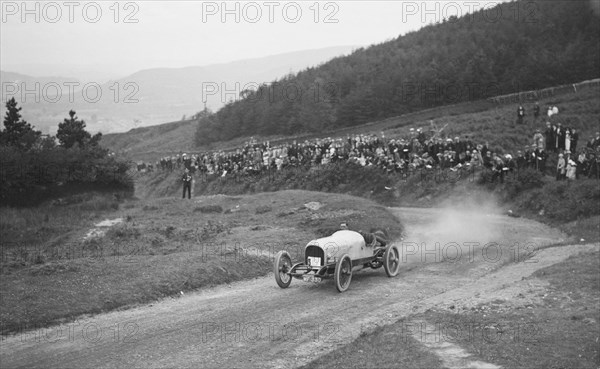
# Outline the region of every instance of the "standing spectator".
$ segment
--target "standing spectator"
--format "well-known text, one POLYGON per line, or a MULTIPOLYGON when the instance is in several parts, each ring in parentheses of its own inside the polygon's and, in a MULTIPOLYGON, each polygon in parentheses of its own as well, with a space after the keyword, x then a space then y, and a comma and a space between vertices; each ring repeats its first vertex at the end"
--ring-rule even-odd
POLYGON ((505 164, 504 162, 505 167, 503 169, 504 171, 513 172, 515 171, 517 167, 515 159, 512 158, 512 155, 508 154, 506 154, 505 157, 505 164))
POLYGON ((543 147, 539 147, 535 150, 536 162, 536 167, 540 172, 544 173, 546 168, 546 165, 547 155, 544 150, 543 147))
POLYGON ((519 124, 523 124, 523 119, 525 115, 525 110, 522 105, 520 105, 517 110, 517 123, 519 124))
POLYGON ((492 171, 493 173, 492 178, 492 182, 495 182, 495 179, 498 178, 500 179, 500 183, 504 183, 504 168, 505 166, 503 161, 500 156, 495 156, 492 160, 492 171))
POLYGON ((516 168, 519 170, 521 170, 525 168, 527 164, 527 160, 523 154, 521 150, 517 151, 517 156, 515 160, 516 162, 516 168))
POLYGON ((577 129, 572 129, 571 132, 571 151, 576 153, 578 140, 579 138, 579 133, 575 130, 577 129))
POLYGON ((562 179, 566 172, 566 165, 565 161, 564 156, 561 152, 559 155, 557 166, 556 175, 556 179, 557 181, 562 179))
POLYGON ((189 173, 189 169, 186 168, 182 177, 183 185, 183 194, 182 198, 185 199, 186 189, 188 194, 188 199, 191 199, 191 193, 192 177, 189 173))
POLYGON ((183 164, 186 169, 191 170, 192 165, 192 161, 191 157, 184 153, 182 157, 183 164))
POLYGON ((571 151, 571 133, 570 128, 567 128, 565 131, 565 151, 571 151))
POLYGON ((546 123, 545 137, 546 147, 546 151, 550 152, 554 152, 555 151, 555 147, 554 142, 555 144, 554 133, 554 128, 552 127, 550 122, 546 123))
POLYGON ((576 162, 577 166, 576 173, 576 178, 580 178, 583 173, 584 175, 584 170, 588 165, 587 158, 584 150, 581 150, 579 154, 576 162))
POLYGON ((557 129, 555 134, 556 138, 556 146, 557 150, 565 150, 565 131, 562 127, 561 123, 558 123, 557 129))
POLYGON ((537 148, 543 149, 544 147, 544 137, 541 132, 540 129, 536 129, 536 131, 533 137, 534 145, 536 145, 537 148))
POLYGON ((534 113, 534 118, 536 122, 539 117, 540 113, 540 107, 538 103, 537 101, 533 109, 534 113))
POLYGON ((576 176, 576 164, 572 159, 568 159, 566 170, 566 178, 570 180, 575 180, 576 176))

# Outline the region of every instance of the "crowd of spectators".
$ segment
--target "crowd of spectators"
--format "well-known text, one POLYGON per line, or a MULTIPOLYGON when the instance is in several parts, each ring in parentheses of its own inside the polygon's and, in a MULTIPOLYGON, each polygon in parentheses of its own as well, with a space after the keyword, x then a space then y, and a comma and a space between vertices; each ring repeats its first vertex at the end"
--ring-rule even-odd
POLYGON ((252 139, 236 150, 228 152, 220 151, 176 155, 162 158, 154 164, 139 163, 138 168, 144 171, 160 170, 167 171, 187 169, 194 176, 259 175, 267 171, 277 171, 291 167, 308 168, 331 163, 352 163, 365 167, 376 167, 387 173, 409 173, 421 169, 445 169, 454 171, 469 169, 488 169, 492 174, 492 179, 502 181, 505 175, 516 170, 531 168, 549 174, 556 174, 557 180, 585 177, 599 178, 600 160, 599 150, 600 142, 600 132, 583 147, 579 147, 579 133, 574 129, 547 122, 545 131, 536 128, 531 144, 513 154, 495 152, 485 143, 476 143, 468 136, 442 137, 440 131, 411 128, 407 137, 386 138, 383 133, 379 135, 367 134, 350 135, 344 138, 327 138, 272 145, 268 141, 260 143, 252 139), (556 169, 548 167, 548 160, 553 154, 557 163, 556 169))

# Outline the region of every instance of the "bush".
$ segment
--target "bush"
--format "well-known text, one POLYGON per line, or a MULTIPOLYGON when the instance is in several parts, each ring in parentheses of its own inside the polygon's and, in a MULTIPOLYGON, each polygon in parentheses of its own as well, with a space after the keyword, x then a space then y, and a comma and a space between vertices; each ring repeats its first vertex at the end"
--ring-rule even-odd
POLYGON ((208 205, 204 206, 198 207, 194 209, 194 212, 199 212, 207 214, 208 213, 223 213, 223 208, 219 205, 208 205))
POLYGON ((113 227, 107 231, 107 237, 114 239, 118 239, 122 240, 127 239, 135 239, 140 238, 141 234, 140 230, 132 226, 128 225, 119 225, 113 227))
POLYGON ((505 186, 507 194, 507 200, 512 199, 522 192, 536 188, 541 188, 544 184, 544 174, 538 170, 527 168, 522 170, 511 173, 505 179, 505 186))
POLYGON ((256 208, 256 214, 263 214, 272 211, 272 208, 269 206, 263 205, 265 206, 260 206, 256 208))
POLYGON ((221 233, 225 232, 230 233, 230 227, 222 222, 214 222, 209 220, 209 221, 196 231, 196 236, 198 241, 204 241, 214 237, 221 233))
MULTIPOLYGON (((105 151, 99 148, 87 149, 72 148, 66 149, 59 147, 24 153, 16 153, 13 148, 3 146, 0 150, 1 158, 2 174, 0 178, 0 205, 19 206, 34 206, 46 200, 91 190, 108 192, 123 191, 132 194, 134 186, 133 179, 128 175, 129 164, 107 156, 105 151)), ((115 208, 114 204, 109 207, 115 208)))

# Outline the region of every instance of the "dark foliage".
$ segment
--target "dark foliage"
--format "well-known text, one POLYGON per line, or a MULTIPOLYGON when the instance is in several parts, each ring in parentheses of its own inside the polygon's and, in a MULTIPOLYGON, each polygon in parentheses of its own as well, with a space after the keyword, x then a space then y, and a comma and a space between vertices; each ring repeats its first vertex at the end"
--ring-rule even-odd
POLYGON ((41 132, 34 130, 32 125, 23 120, 20 112, 23 108, 17 107, 17 103, 14 97, 6 102, 6 106, 7 110, 3 122, 4 128, 0 133, 0 145, 6 145, 14 147, 21 151, 26 151, 31 149, 41 137, 41 132))
POLYGON ((41 134, 26 122, 21 120, 20 109, 13 99, 7 102, 7 113, 5 119, 5 129, 1 131, 0 160, 0 205, 19 206, 34 206, 46 200, 88 191, 122 191, 126 193, 133 193, 133 179, 129 174, 129 163, 118 160, 108 155, 108 151, 99 145, 101 133, 91 136, 85 129, 85 122, 77 120, 74 110, 69 112, 70 117, 60 124, 57 136, 62 145, 57 146, 54 137, 41 138, 41 134))
POLYGON ((318 67, 305 70, 295 75, 289 75, 269 85, 264 84, 255 91, 244 91, 239 101, 229 103, 216 113, 200 118, 195 143, 201 145, 242 136, 292 134, 348 127, 437 106, 477 100, 512 92, 535 89, 597 78, 600 70, 600 50, 597 40, 600 29, 600 19, 592 9, 589 1, 545 1, 537 0, 506 3, 459 18, 452 18, 381 44, 359 49, 349 56, 336 58, 318 67))
POLYGON ((78 119, 75 111, 71 110, 69 113, 70 119, 65 118, 63 122, 59 123, 56 137, 64 148, 70 148, 77 144, 80 147, 97 146, 103 134, 99 133, 93 136, 85 130, 86 126, 85 121, 78 119))

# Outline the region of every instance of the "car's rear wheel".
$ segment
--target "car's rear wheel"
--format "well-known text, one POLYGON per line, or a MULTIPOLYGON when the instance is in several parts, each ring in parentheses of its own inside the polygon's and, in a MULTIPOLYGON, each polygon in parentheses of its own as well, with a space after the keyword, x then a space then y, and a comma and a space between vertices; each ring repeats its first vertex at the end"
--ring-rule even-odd
POLYGON ((334 276, 334 280, 336 287, 339 292, 343 292, 347 290, 350 284, 352 276, 352 262, 348 254, 344 254, 337 263, 334 276))
POLYGON ((275 279, 278 285, 282 288, 286 288, 290 285, 292 278, 288 273, 292 265, 291 258, 287 251, 282 250, 277 253, 274 260, 274 273, 275 279))
POLYGON ((389 245, 386 249, 384 256, 384 263, 383 263, 385 271, 388 277, 393 277, 397 275, 399 271, 400 263, 400 257, 398 248, 394 245, 389 245))

